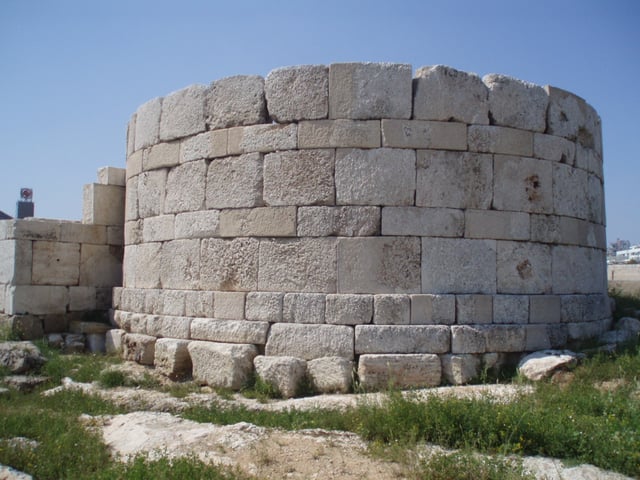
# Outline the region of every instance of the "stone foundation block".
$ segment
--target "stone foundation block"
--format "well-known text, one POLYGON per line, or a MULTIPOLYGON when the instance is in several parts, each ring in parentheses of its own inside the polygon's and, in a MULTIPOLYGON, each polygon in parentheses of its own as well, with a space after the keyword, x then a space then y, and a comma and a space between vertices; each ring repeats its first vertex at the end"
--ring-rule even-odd
POLYGON ((482 326, 486 340, 486 350, 489 352, 520 352, 525 351, 526 343, 526 325, 497 325, 493 326, 482 326))
POLYGON ((534 156, 537 158, 563 163, 569 165, 574 165, 576 158, 576 144, 573 142, 558 136, 536 133, 534 136, 534 156))
POLYGON ((456 385, 461 385, 466 384, 478 377, 481 372, 482 362, 479 355, 465 354, 460 355, 441 355, 442 371, 444 378, 449 384, 456 385))
POLYGON ((229 154, 227 146, 228 140, 228 130, 224 129, 205 132, 183 140, 180 145, 180 163, 189 162, 195 160, 216 158, 225 157, 229 154))
POLYGON ((526 325, 526 342, 525 346, 526 351, 537 351, 552 348, 547 325, 541 324, 535 325, 526 325))
POLYGON ((283 319, 283 302, 284 294, 276 292, 250 292, 246 295, 245 308, 245 316, 247 320, 252 320, 272 322, 281 322, 283 319))
POLYGON ((123 267, 123 248, 110 245, 100 245, 82 244, 80 251, 79 274, 79 281, 80 285, 86 285, 98 287, 111 287, 122 284, 123 267))
POLYGON ((488 89, 479 77, 472 73, 462 72, 447 66, 437 65, 417 68, 413 82, 413 118, 426 120, 455 121, 470 124, 488 124, 488 89))
POLYGON ((77 287, 73 287, 69 287, 69 311, 87 311, 96 310, 96 287, 83 286, 77 287))
MULTIPOLYGON (((164 202, 167 171, 164 169, 150 171, 144 172, 137 177, 137 191, 138 217, 143 218, 160 215, 164 213, 164 202)), ((133 220, 133 217, 127 218, 133 220)))
POLYGON ((552 285, 552 259, 550 247, 545 245, 530 243, 500 241, 496 243, 498 248, 497 255, 497 281, 498 291, 502 293, 526 293, 537 294, 550 293, 552 285))
POLYGON ((147 102, 138 108, 136 112, 135 133, 134 149, 137 150, 157 143, 159 136, 159 132, 162 98, 156 98, 147 102))
POLYGON ((269 326, 269 322, 234 320, 227 320, 196 318, 191 321, 191 338, 197 340, 205 340, 217 342, 234 343, 258 344, 262 345, 266 343, 269 326))
POLYGON ((143 152, 142 167, 143 171, 147 171, 169 167, 173 167, 179 164, 180 160, 180 144, 176 142, 171 143, 159 143, 152 146, 143 152))
POLYGON ((127 183, 131 178, 136 179, 138 175, 142 172, 142 162, 143 158, 144 150, 140 150, 128 155, 126 162, 126 177, 127 183))
POLYGON ((463 151, 467 149, 467 126, 463 123, 414 120, 391 120, 383 119, 381 123, 382 139, 382 146, 394 148, 431 149, 452 150, 463 151))
POLYGON ((185 291, 185 315, 191 317, 207 317, 211 318, 215 316, 214 311, 214 296, 213 292, 207 291, 185 291))
POLYGON ((140 364, 147 365, 153 365, 154 363, 156 337, 135 333, 128 333, 124 335, 123 348, 123 358, 128 361, 134 361, 140 364))
POLYGON ((198 238, 217 237, 219 234, 219 210, 202 210, 204 211, 179 213, 175 217, 175 238, 198 238))
POLYGON ((33 261, 31 278, 34 285, 77 285, 79 280, 80 248, 80 243, 68 243, 41 241, 34 241, 32 248, 32 257, 33 261))
MULTIPOLYGON (((160 277, 163 289, 175 289, 182 290, 199 288, 200 282, 200 241, 196 239, 181 239, 163 243, 161 252, 160 269, 160 277)), ((184 306, 184 298, 182 301, 184 306)))
POLYGON ((143 222, 142 239, 144 243, 164 241, 172 240, 175 238, 174 225, 174 215, 159 215, 161 216, 148 217, 143 222))
POLYGON ((191 324, 193 319, 189 317, 162 315, 154 315, 156 316, 147 315, 147 320, 146 333, 158 337, 163 337, 177 339, 187 339, 191 338, 191 324))
POLYGON ((358 325, 355 329, 355 354, 382 353, 444 353, 450 351, 451 339, 449 327, 443 326, 402 325, 398 326, 358 325))
POLYGON ((463 325, 459 326, 451 326, 451 353, 456 354, 479 353, 483 353, 487 351, 487 343, 484 330, 480 327, 468 325, 463 325))
POLYGON ((126 178, 126 169, 107 166, 98 169, 97 174, 97 183, 105 185, 125 186, 126 178))
POLYGON ((132 313, 129 318, 128 328, 124 328, 133 333, 147 334, 147 324, 149 317, 148 315, 136 313, 132 313))
POLYGON ((373 323, 377 325, 407 325, 411 323, 411 307, 409 295, 384 294, 374 295, 373 319, 373 323))
POLYGON ((329 118, 371 119, 376 118, 393 118, 407 119, 411 117, 412 103, 412 66, 405 64, 375 63, 340 63, 329 65, 329 118))
POLYGON ((30 314, 35 315, 65 313, 69 302, 69 293, 68 288, 61 286, 9 286, 6 290, 5 314, 30 314))
POLYGON ((264 78, 257 76, 233 76, 214 81, 210 86, 205 108, 206 121, 210 130, 230 127, 265 123, 267 119, 266 105, 264 93, 264 78))
POLYGON ((224 210, 220 214, 220 236, 225 237, 296 237, 296 207, 259 207, 261 208, 224 210))
POLYGON ((22 340, 34 340, 43 338, 46 331, 43 327, 43 320, 39 317, 32 315, 4 315, 0 314, 0 327, 5 327, 9 332, 17 335, 22 340))
POLYGON ((443 208, 397 207, 383 207, 382 212, 382 235, 424 236, 435 237, 462 237, 465 230, 465 215, 462 210, 443 208))
POLYGON ((468 145, 469 151, 476 152, 524 156, 531 157, 533 153, 533 132, 498 126, 488 125, 472 125, 468 127, 468 145))
POLYGON ((170 170, 167 178, 165 203, 164 207, 166 213, 176 213, 200 210, 203 208, 205 200, 205 183, 207 167, 205 160, 199 160, 180 165, 170 170))
POLYGON ((106 347, 105 334, 85 334, 85 342, 87 351, 94 354, 105 353, 106 347))
POLYGON ((231 240, 225 240, 212 238, 208 239, 204 238, 201 243, 200 266, 200 288, 208 290, 256 290, 258 281, 258 270, 259 248, 260 243, 257 239, 245 238, 238 238, 231 240))
POLYGON ((554 246, 552 250, 552 273, 553 293, 564 294, 601 292, 606 290, 606 261, 604 257, 604 253, 600 250, 578 247, 554 246), (570 276, 566 274, 572 272, 570 276))
POLYGON ((466 210, 464 217, 464 236, 467 238, 488 238, 508 240, 529 240, 530 234, 530 215, 522 212, 511 212, 488 210, 466 210))
POLYGON ((205 131, 204 105, 207 92, 207 87, 203 85, 193 85, 173 93, 163 98, 162 103, 162 109, 160 121, 159 134, 160 140, 170 140, 199 133, 205 131))
POLYGON ((354 334, 353 327, 337 325, 312 325, 277 323, 272 325, 269 333, 265 351, 267 356, 292 356, 308 360, 329 356, 337 356, 352 360, 354 356, 354 334))
POLYGON ((445 324, 451 324, 455 323, 456 317, 456 299, 455 295, 415 294, 417 295, 410 295, 411 318, 410 323, 414 325, 445 324))
POLYGON ((123 345, 124 337, 127 331, 120 329, 111 329, 105 333, 105 350, 107 354, 122 354, 123 350, 123 345))
POLYGON ((297 207, 297 233, 299 237, 352 236, 377 236, 380 232, 380 208, 370 206, 340 207, 309 206, 311 207, 297 207))
POLYGON ((275 388, 283 398, 290 398, 295 396, 306 373, 306 362, 299 358, 284 356, 274 357, 258 356, 254 358, 255 371, 258 377, 275 388))
POLYGON ((26 240, 0 240, 0 284, 27 285, 32 284, 33 252, 32 246, 33 242, 26 240))
MULTIPOLYGON (((214 295, 214 315, 216 318, 223 319, 239 320, 244 318, 245 292, 216 292, 214 295)), ((252 343, 250 342, 242 342, 245 343, 252 343)))
POLYGON ((526 295, 495 295, 493 298, 493 323, 503 323, 526 324, 529 320, 529 297, 526 295))
POLYGON ((390 388, 407 388, 430 387, 440 385, 442 372, 441 362, 438 355, 428 354, 412 354, 410 355, 364 355, 360 356, 358 368, 358 376, 361 387, 367 390, 382 390, 390 388))
POLYGON ((157 340, 155 347, 154 365, 157 371, 173 380, 177 380, 191 375, 192 364, 188 349, 189 340, 179 340, 168 338, 162 338, 157 340))
POLYGON ((373 296, 369 295, 330 294, 326 296, 325 317, 325 323, 331 324, 353 325, 371 323, 373 312, 373 296))
POLYGON ((530 310, 529 323, 538 323, 553 324, 561 322, 561 297, 559 296, 546 295, 540 296, 534 295, 529 297, 530 310))
POLYGON ((554 179, 552 167, 555 168, 556 164, 535 159, 496 155, 494 161, 494 190, 493 207, 497 210, 515 210, 523 212, 542 213, 552 213, 554 209, 553 200, 554 196, 553 189, 554 179))
POLYGON ((70 222, 62 221, 60 224, 60 233, 59 237, 61 242, 72 243, 84 243, 101 245, 106 244, 122 244, 122 242, 112 242, 108 240, 108 230, 115 228, 122 228, 122 226, 116 226, 96 225, 84 224, 77 222, 70 222))
POLYGON ((548 127, 548 133, 570 139, 590 148, 594 148, 598 153, 602 154, 602 139, 600 118, 596 111, 581 98, 571 93, 555 87, 547 86, 545 88, 549 96, 548 127))
POLYGON ((342 120, 326 120, 304 121, 300 122, 298 126, 298 148, 302 149, 325 148, 377 148, 381 146, 380 131, 380 121, 375 120, 365 121, 350 120, 344 119, 342 120))
POLYGON ((254 345, 230 344, 197 341, 193 341, 188 344, 188 350, 192 363, 192 372, 194 381, 214 387, 228 388, 239 391, 248 381, 253 371, 253 360, 259 353, 254 345))
POLYGON ((322 294, 290 293, 284 294, 283 304, 282 321, 290 323, 317 324, 325 323, 326 296, 322 294))
POLYGON ((69 325, 69 332, 76 334, 104 334, 110 330, 110 326, 104 323, 100 322, 76 321, 72 321, 69 325))
POLYGON ((236 208, 260 206, 262 204, 263 182, 262 174, 263 166, 262 154, 257 153, 250 153, 235 157, 229 157, 213 161, 208 168, 206 183, 206 208, 236 208))
POLYGON ((507 76, 496 74, 490 74, 483 77, 483 81, 489 89, 489 106, 490 114, 496 125, 498 125, 539 132, 544 132, 546 128, 546 116, 549 100, 546 92, 542 87, 507 76))
POLYGON ((314 391, 320 393, 348 393, 351 389, 353 382, 354 362, 342 357, 323 357, 307 361, 307 376, 314 391))
POLYGON ((265 79, 265 94, 270 117, 276 121, 281 123, 302 120, 310 120, 327 118, 328 112, 329 86, 328 68, 323 65, 303 65, 298 66, 279 68, 271 71, 265 79))
POLYGON ((228 155, 234 155, 252 152, 272 152, 282 150, 291 150, 297 148, 297 124, 293 123, 284 125, 274 124, 256 125, 244 127, 235 127, 228 130, 228 155))

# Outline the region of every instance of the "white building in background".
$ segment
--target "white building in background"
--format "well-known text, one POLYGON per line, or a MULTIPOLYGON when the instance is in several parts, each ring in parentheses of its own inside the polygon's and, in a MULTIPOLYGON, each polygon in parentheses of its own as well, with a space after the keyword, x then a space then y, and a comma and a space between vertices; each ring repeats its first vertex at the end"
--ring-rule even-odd
POLYGON ((634 261, 640 262, 640 245, 635 245, 625 250, 620 250, 616 252, 616 260, 619 262, 627 262, 631 260, 636 260, 634 261))

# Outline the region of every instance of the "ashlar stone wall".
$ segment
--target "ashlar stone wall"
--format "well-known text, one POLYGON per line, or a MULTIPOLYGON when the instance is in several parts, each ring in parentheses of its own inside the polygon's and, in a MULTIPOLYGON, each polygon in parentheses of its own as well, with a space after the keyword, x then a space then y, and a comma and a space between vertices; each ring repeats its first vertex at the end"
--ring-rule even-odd
POLYGON ((391 381, 403 386, 436 385, 443 381, 463 383, 507 354, 561 346, 602 332, 611 320, 606 285, 604 207, 601 128, 598 113, 581 98, 554 87, 542 87, 502 75, 478 76, 441 65, 413 69, 405 64, 343 63, 279 68, 265 76, 238 76, 216 80, 210 86, 195 85, 143 104, 130 120, 127 141, 124 284, 114 295, 117 322, 122 326, 127 355, 172 368, 191 368, 190 362, 167 362, 166 344, 193 362, 193 375, 204 383, 238 387, 256 365, 264 372, 265 358, 288 359, 291 376, 301 361, 318 386, 324 384, 319 371, 349 379, 352 365, 365 388, 385 387, 391 381), (157 339, 163 339, 161 353, 152 353, 157 339))

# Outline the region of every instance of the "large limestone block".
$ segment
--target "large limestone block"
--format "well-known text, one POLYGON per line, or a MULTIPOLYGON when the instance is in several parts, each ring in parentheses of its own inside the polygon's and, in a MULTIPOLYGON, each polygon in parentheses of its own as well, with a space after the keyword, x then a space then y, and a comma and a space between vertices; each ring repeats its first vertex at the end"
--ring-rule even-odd
POLYGON ((335 203, 335 196, 333 175, 334 169, 334 150, 303 150, 301 151, 291 151, 266 154, 264 161, 264 202, 269 205, 330 205, 335 203))
POLYGON ((124 336, 123 347, 123 359, 130 361, 134 361, 143 365, 153 365, 154 363, 156 337, 137 333, 128 333, 124 336))
POLYGON ((172 214, 169 215, 164 215, 149 217, 143 220, 142 227, 142 239, 143 243, 166 241, 175 239, 174 221, 176 217, 172 214))
POLYGON ((303 121, 299 123, 298 130, 298 145, 299 149, 326 148, 376 148, 381 146, 380 121, 374 120, 369 121, 365 120, 357 120, 339 119, 337 120, 325 120, 303 121))
POLYGON ((126 333, 125 330, 119 329, 112 329, 107 331, 105 335, 105 350, 107 354, 122 354, 123 348, 123 343, 124 337, 126 333))
POLYGON ((180 145, 177 141, 172 143, 159 143, 144 151, 142 162, 142 170, 147 171, 167 167, 172 167, 178 165, 180 160, 180 145))
POLYGON ((480 327, 468 325, 456 325, 451 327, 451 353, 458 354, 483 353, 487 351, 487 342, 484 330, 480 327))
POLYGON ((427 236, 448 237, 461 237, 465 230, 465 215, 462 210, 443 208, 401 207, 383 207, 382 212, 381 231, 383 235, 427 236))
POLYGON ((283 304, 282 321, 290 323, 317 324, 325 323, 326 295, 322 294, 304 293, 288 293, 284 295, 283 304))
POLYGON ((137 150, 157 143, 159 136, 162 98, 156 98, 147 102, 138 108, 136 112, 135 133, 134 149, 137 150))
POLYGON ((264 91, 264 78, 257 76, 233 76, 214 81, 210 86, 205 109, 206 123, 211 130, 229 127, 265 123, 267 118, 264 91))
POLYGON ((122 284, 122 277, 123 251, 122 247, 107 245, 97 245, 83 244, 81 247, 79 269, 80 267, 80 285, 100 287, 110 287, 117 286, 122 284))
POLYGON ((201 244, 200 267, 200 288, 210 290, 256 290, 258 279, 258 267, 259 241, 251 238, 239 238, 231 240, 213 239, 203 239, 201 244))
POLYGON ((126 162, 126 180, 137 177, 142 171, 142 162, 144 154, 144 150, 140 150, 128 155, 126 162))
POLYGON ((442 371, 441 362, 437 354, 406 354, 404 355, 363 355, 359 357, 358 374, 360 386, 366 390, 382 390, 390 388, 408 388, 431 387, 439 385, 441 381, 442 371))
POLYGON ((146 288, 160 288, 160 263, 161 259, 160 255, 161 247, 161 243, 148 243, 139 245, 130 245, 125 250, 123 265, 123 284, 129 287, 146 288))
POLYGON ((107 166, 105 167, 100 167, 97 172, 97 183, 106 185, 125 186, 126 178, 126 169, 107 166))
POLYGON ((190 162, 195 160, 216 158, 228 156, 228 150, 227 146, 228 140, 228 129, 209 131, 184 139, 180 145, 180 163, 190 162))
POLYGON ((111 225, 106 227, 107 244, 115 246, 124 246, 124 225, 111 225))
POLYGON ((604 251, 588 248, 569 246, 553 246, 552 251, 552 277, 553 293, 559 294, 590 293, 601 293, 606 291, 606 260, 604 251))
POLYGON ((518 372, 530 380, 538 381, 551 376, 555 372, 559 370, 569 370, 575 367, 578 362, 578 356, 573 352, 566 350, 542 350, 528 355, 522 359, 518 365, 518 372))
POLYGON ((32 249, 33 264, 31 277, 33 285, 78 285, 79 279, 80 249, 80 244, 76 243, 66 243, 42 241, 34 241, 32 249))
POLYGON ((0 221, 0 238, 4 239, 37 240, 60 241, 60 222, 56 220, 52 220, 31 218, 25 219, 16 219, 0 221))
MULTIPOLYGON (((591 213, 595 205, 591 201, 589 187, 589 174, 583 170, 560 164, 553 164, 553 178, 554 186, 553 201, 554 213, 565 216, 576 217, 582 219, 593 219, 591 213)), ((603 220, 601 218, 593 220, 603 220)), ((599 207, 600 202, 596 203, 599 207)))
POLYGON ((440 122, 417 120, 391 120, 383 119, 381 123, 382 141, 382 147, 401 148, 454 150, 463 151, 467 149, 467 126, 461 123, 451 122, 440 122))
POLYGON ((422 293, 478 293, 491 294, 496 292, 496 240, 490 240, 432 238, 422 238, 422 293))
POLYGON ((418 325, 357 325, 355 329, 355 354, 384 353, 444 353, 449 351, 451 338, 449 326, 418 325))
POLYGON ((456 295, 419 294, 410 295, 410 323, 414 325, 445 324, 451 324, 455 323, 456 317, 456 295))
POLYGON ((370 323, 373 315, 373 296, 369 295, 335 294, 330 294, 326 296, 325 321, 328 324, 332 324, 353 325, 370 323))
POLYGON ((337 356, 352 360, 354 356, 354 334, 353 327, 340 325, 315 325, 284 323, 277 323, 272 325, 269 333, 265 351, 266 356, 291 356, 307 360, 329 356, 337 356))
POLYGON ((370 150, 348 149, 338 150, 336 154, 335 172, 336 200, 338 204, 349 205, 412 205, 414 200, 416 171, 416 163, 415 152, 411 150, 382 148, 370 150))
POLYGON ((311 238, 307 239, 283 240, 263 240, 260 244, 258 279, 258 289, 264 291, 317 292, 332 293, 336 292, 336 241, 332 238, 311 238))
POLYGON ((201 210, 203 208, 205 199, 205 183, 207 168, 205 160, 191 162, 175 167, 169 171, 166 184, 165 213, 176 213, 201 210))
POLYGON ((338 293, 420 293, 420 239, 413 237, 368 237, 366 238, 340 238, 338 244, 338 293))
POLYGON ((416 206, 488 209, 491 205, 493 193, 493 159, 491 155, 472 153, 459 153, 430 150, 420 150, 417 154, 416 206))
POLYGON ((526 343, 526 325, 488 325, 482 327, 485 335, 487 352, 520 352, 525 351, 526 343))
POLYGON ((322 119, 327 118, 328 112, 329 86, 329 79, 328 68, 323 65, 300 65, 302 66, 285 67, 272 70, 265 79, 265 92, 269 116, 276 121, 282 123, 294 121, 322 119))
POLYGON ((214 317, 214 294, 210 291, 185 291, 185 314, 189 317, 214 317))
POLYGON ((377 325, 407 325, 411 323, 411 305, 409 295, 388 294, 374 295, 374 302, 373 323, 377 325))
POLYGON ((32 284, 32 269, 33 261, 32 252, 33 254, 32 246, 33 242, 28 240, 0 240, 0 284, 27 285, 32 284))
POLYGON ((457 323, 465 325, 482 324, 490 324, 493 320, 493 295, 456 295, 456 311, 457 323))
POLYGON ((534 134, 533 155, 537 158, 563 163, 569 165, 573 165, 576 160, 576 144, 562 137, 539 133, 534 134))
POLYGON ((413 118, 425 120, 454 121, 470 124, 488 124, 488 89, 477 74, 464 72, 442 65, 421 67, 417 69, 413 81, 413 118))
POLYGON ((125 192, 125 214, 124 219, 125 223, 131 221, 137 220, 139 218, 138 207, 138 176, 128 179, 127 182, 125 192))
POLYGON ((289 124, 285 125, 273 124, 266 124, 262 125, 255 125, 244 127, 235 127, 228 130, 228 155, 234 155, 252 152, 274 152, 274 151, 295 149, 297 146, 297 124, 289 124))
POLYGON ((549 246, 530 242, 521 242, 499 241, 497 245, 497 292, 502 293, 524 293, 537 294, 550 293, 552 286, 552 261, 551 250, 549 246))
POLYGON ((221 319, 244 319, 245 296, 245 292, 215 292, 214 297, 214 317, 221 319))
POLYGON ((459 355, 445 355, 441 356, 442 368, 442 372, 445 379, 449 384, 456 385, 462 385, 470 382, 479 376, 482 365, 481 359, 479 355, 465 354, 459 355))
POLYGON ((245 311, 245 316, 247 320, 252 320, 272 322, 281 322, 283 319, 283 300, 284 294, 277 292, 250 292, 246 294, 245 311))
POLYGON ((224 210, 220 212, 220 236, 225 237, 242 237, 246 236, 259 237, 291 237, 296 236, 296 207, 259 207, 251 209, 240 209, 224 210))
MULTIPOLYGON (((185 290, 172 290, 164 288, 159 294, 159 305, 161 302, 159 314, 179 316, 185 315, 185 290)), ((147 300, 150 298, 146 296, 145 301, 145 306, 147 300)))
POLYGON ((124 228, 121 226, 114 226, 84 224, 77 222, 73 222, 61 221, 60 226, 60 241, 72 243, 74 242, 100 245, 107 244, 114 244, 114 242, 110 242, 108 236, 109 229, 114 228, 124 228))
POLYGON ((307 361, 307 376, 314 391, 321 393, 348 393, 353 385, 354 362, 345 358, 339 357, 322 357, 307 361))
POLYGON ((287 356, 274 357, 262 356, 258 356, 254 358, 255 371, 258 377, 268 384, 272 385, 283 398, 290 398, 295 396, 301 385, 306 373, 306 363, 303 359, 287 356))
POLYGON ((192 362, 192 372, 194 381, 216 387, 227 388, 238 390, 247 383, 253 371, 253 360, 258 354, 257 348, 253 345, 228 344, 198 341, 193 341, 188 344, 188 349, 192 362))
POLYGON ((495 295, 493 299, 493 324, 526 324, 529 320, 529 297, 526 295, 495 295))
POLYGON ((190 329, 192 318, 188 317, 167 315, 146 315, 147 320, 146 329, 146 333, 153 336, 177 339, 190 339, 190 329))
POLYGON ((594 174, 601 180, 603 179, 603 161, 602 157, 595 149, 582 146, 581 144, 577 144, 576 149, 575 166, 594 174))
POLYGON ((405 64, 375 63, 340 63, 329 65, 329 118, 371 119, 384 118, 396 118, 407 119, 411 117, 412 103, 412 66, 405 64))
POLYGON ((189 341, 169 338, 161 338, 156 341, 154 356, 154 364, 157 371, 173 380, 177 380, 181 378, 189 376, 191 373, 192 365, 188 350, 189 341))
POLYGON ((512 210, 537 213, 553 213, 554 188, 553 171, 554 164, 550 162, 529 158, 496 155, 494 161, 494 190, 493 207, 497 210, 512 210))
POLYGON ((529 323, 535 323, 553 324, 561 322, 561 296, 549 295, 533 295, 529 297, 530 307, 529 323))
POLYGON ((549 101, 548 95, 542 87, 507 76, 498 74, 490 74, 483 77, 483 81, 489 89, 489 108, 491 117, 495 125, 510 127, 539 132, 544 132, 546 128, 546 114, 549 101))
POLYGON ((491 125, 471 125, 468 129, 468 145, 469 151, 476 152, 512 155, 532 156, 533 152, 533 132, 504 127, 491 125))
POLYGON ((96 184, 89 184, 84 186, 83 191, 83 223, 87 224, 110 225, 122 225, 124 222, 125 204, 125 188, 121 186, 96 184))
POLYGON ((260 153, 251 153, 235 157, 231 157, 215 160, 209 165, 206 183, 206 205, 207 209, 216 208, 237 208, 258 206, 262 204, 263 176, 262 178, 263 160, 260 153))
POLYGON ((73 286, 69 288, 69 312, 78 311, 89 311, 96 310, 97 307, 96 302, 96 287, 86 286, 73 286))
POLYGON ((170 94, 163 98, 162 105, 159 132, 160 140, 170 140, 191 135, 205 131, 204 107, 207 91, 207 87, 203 85, 191 85, 191 86, 170 94))
POLYGON ((465 238, 488 238, 510 240, 529 240, 530 234, 530 215, 523 212, 512 212, 489 210, 467 210, 464 215, 464 234, 465 238))
POLYGON ((132 312, 141 312, 145 311, 145 307, 149 290, 134 288, 123 288, 121 293, 120 308, 125 311, 132 312))
POLYGON ((135 149, 135 132, 136 114, 134 113, 131 117, 129 122, 127 125, 126 146, 127 144, 126 152, 127 156, 131 155, 135 149))
POLYGON ((183 238, 202 238, 215 237, 219 235, 219 216, 220 212, 217 210, 203 210, 201 211, 180 213, 175 216, 175 229, 174 231, 176 239, 183 238))
POLYGON ((160 215, 164 212, 164 207, 165 189, 167 174, 166 170, 162 169, 142 173, 138 177, 137 193, 138 207, 138 217, 143 218, 160 215))
POLYGON ((262 345, 266 343, 269 322, 234 320, 224 320, 204 318, 194 318, 191 323, 191 338, 197 340, 205 340, 217 342, 244 344, 258 344, 262 345))
POLYGON ((161 252, 160 269, 160 277, 163 289, 193 289, 198 288, 200 281, 200 241, 196 239, 183 239, 181 240, 175 240, 163 243, 161 252))
POLYGON ((348 236, 375 236, 380 233, 380 219, 381 215, 379 207, 361 206, 351 207, 347 206, 337 207, 309 206, 311 207, 298 207, 297 212, 297 235, 301 237, 348 236))

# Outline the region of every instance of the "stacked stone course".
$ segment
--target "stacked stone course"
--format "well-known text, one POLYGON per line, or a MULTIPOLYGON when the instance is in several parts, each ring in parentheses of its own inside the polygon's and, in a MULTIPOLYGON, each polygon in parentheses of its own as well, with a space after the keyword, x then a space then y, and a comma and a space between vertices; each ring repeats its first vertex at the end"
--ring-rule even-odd
MULTIPOLYGON (((117 322, 136 345, 161 337, 188 343, 195 378, 204 382, 237 388, 253 367, 267 368, 261 357, 293 357, 286 368, 276 361, 279 371, 298 371, 298 359, 310 363, 327 357, 328 370, 344 371, 344 361, 352 362, 365 389, 384 387, 391 381, 401 386, 435 385, 445 381, 462 384, 506 354, 560 346, 605 331, 610 321, 606 279, 602 146, 599 116, 582 98, 553 87, 541 87, 502 75, 478 76, 441 66, 419 68, 413 78, 410 64, 350 63, 279 68, 265 77, 239 76, 191 87, 145 103, 134 114, 128 127, 126 185, 124 284, 113 293, 117 322), (217 370, 229 367, 234 373, 222 378, 217 370)), ((189 362, 174 362, 168 374, 192 367, 189 362)))

